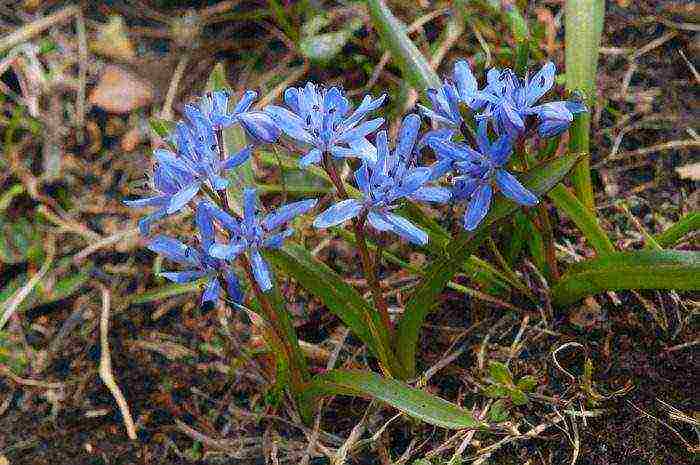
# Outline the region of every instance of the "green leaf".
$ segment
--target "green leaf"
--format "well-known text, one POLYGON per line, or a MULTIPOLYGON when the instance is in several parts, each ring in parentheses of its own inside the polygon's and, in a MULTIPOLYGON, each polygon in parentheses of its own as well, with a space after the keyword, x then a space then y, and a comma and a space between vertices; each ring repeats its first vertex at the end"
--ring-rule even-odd
POLYGON ((689 234, 700 229, 700 213, 696 212, 691 212, 682 218, 664 232, 656 236, 656 242, 662 247, 673 247, 680 239, 689 234))
POLYGON ((382 41, 401 70, 404 76, 416 90, 422 91, 428 88, 436 88, 441 85, 441 81, 428 62, 408 36, 405 25, 394 16, 383 0, 367 0, 370 16, 375 27, 382 41))
POLYGON ((569 189, 562 184, 559 184, 552 189, 548 195, 556 207, 565 213, 576 225, 582 232, 591 245, 599 255, 614 253, 615 249, 607 235, 599 225, 597 217, 587 208, 581 202, 569 189))
MULTIPOLYGON (((453 239, 445 256, 436 258, 425 271, 425 277, 410 299, 397 329, 397 352, 402 365, 413 375, 415 368, 415 353, 420 331, 424 321, 445 286, 454 276, 468 257, 472 255, 492 225, 498 221, 508 217, 520 207, 502 196, 498 196, 493 204, 490 212, 474 233, 463 233, 453 239)), ((537 195, 543 195, 560 182, 576 162, 581 154, 567 154, 537 166, 519 178, 523 185, 537 195)))
POLYGON ((505 406, 505 402, 501 399, 496 401, 489 410, 489 419, 496 423, 500 423, 508 420, 509 416, 509 413, 505 406))
MULTIPOLYGON (((582 92, 590 110, 594 101, 599 48, 603 28, 604 12, 604 0, 566 0, 564 13, 565 19, 565 53, 567 88, 571 91, 582 92)), ((585 207, 594 211, 594 200, 590 174, 589 138, 590 124, 590 113, 583 113, 578 115, 571 127, 569 149, 573 152, 583 152, 587 154, 576 167, 572 175, 572 179, 577 195, 585 207)))
POLYGON ((159 137, 163 139, 167 138, 169 134, 175 130, 176 122, 154 117, 149 119, 149 124, 151 128, 159 137))
POLYGON ((513 404, 518 406, 528 404, 528 399, 525 393, 520 390, 516 388, 509 390, 509 396, 513 404))
POLYGON ((388 404, 408 415, 433 425, 451 429, 481 428, 487 426, 473 418, 471 413, 452 403, 396 380, 383 378, 375 373, 358 371, 333 370, 318 376, 314 379, 308 393, 311 397, 340 394, 359 396, 372 398, 388 404))
POLYGON ((508 389, 503 386, 495 384, 491 384, 484 388, 484 394, 489 397, 496 399, 506 397, 508 394, 508 389))
POLYGON ((700 252, 667 250, 636 250, 638 251, 619 252, 576 263, 566 273, 552 289, 553 304, 566 305, 574 303, 584 297, 607 291, 638 289, 700 290, 700 252))
POLYGON ((171 283, 145 292, 134 296, 128 300, 130 304, 143 304, 161 300, 171 297, 188 293, 199 291, 207 278, 203 278, 193 282, 182 284, 171 283))
POLYGON ((499 384, 505 386, 513 386, 513 379, 509 369, 506 365, 500 362, 496 361, 491 361, 489 364, 489 376, 495 381, 499 384))
POLYGON ((538 383, 536 378, 530 375, 526 375, 518 380, 517 385, 516 383, 517 388, 525 392, 530 392, 534 390, 538 383))
POLYGON ((324 263, 317 259, 301 246, 289 244, 278 250, 265 250, 264 255, 277 270, 290 276, 316 297, 333 313, 341 319, 344 323, 372 352, 387 370, 395 376, 405 376, 405 372, 394 355, 391 342, 382 325, 379 314, 361 295, 340 276, 324 263))

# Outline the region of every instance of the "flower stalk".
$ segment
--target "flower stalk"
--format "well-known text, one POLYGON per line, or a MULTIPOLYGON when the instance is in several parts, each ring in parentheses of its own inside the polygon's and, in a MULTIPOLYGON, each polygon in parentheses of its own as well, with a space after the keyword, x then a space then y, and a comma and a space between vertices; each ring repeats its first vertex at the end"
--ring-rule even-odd
MULTIPOLYGON (((377 277, 376 267, 370 255, 366 240, 365 230, 366 214, 360 217, 352 220, 352 226, 354 231, 363 269, 364 274, 371 292, 375 307, 379 313, 385 330, 390 337, 393 332, 393 326, 389 314, 388 307, 382 293, 381 286, 377 277)), ((324 153, 323 166, 325 170, 335 187, 338 195, 344 200, 349 198, 349 197, 330 154, 324 153)))

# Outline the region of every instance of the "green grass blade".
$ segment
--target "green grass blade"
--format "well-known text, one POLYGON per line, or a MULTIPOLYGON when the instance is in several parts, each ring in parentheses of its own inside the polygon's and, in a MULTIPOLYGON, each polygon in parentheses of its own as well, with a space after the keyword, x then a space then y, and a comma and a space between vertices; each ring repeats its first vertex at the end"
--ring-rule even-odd
POLYGON ((656 236, 656 242, 662 247, 673 247, 680 239, 689 234, 700 229, 700 213, 696 212, 691 212, 682 218, 677 222, 662 233, 656 236))
POLYGON ((405 77, 416 90, 422 91, 428 88, 438 88, 441 83, 439 78, 428 62, 408 36, 405 25, 396 18, 383 0, 367 0, 370 16, 375 27, 383 43, 394 59, 405 77))
MULTIPOLYGON (((494 223, 512 214, 519 206, 500 195, 495 201, 489 214, 477 230, 473 233, 463 233, 453 239, 445 255, 434 260, 425 271, 425 278, 410 299, 403 316, 397 328, 397 353, 402 365, 410 370, 412 376, 415 370, 415 352, 420 330, 426 317, 445 286, 450 281, 476 249, 494 223)), ((533 168, 530 172, 521 177, 521 182, 536 195, 543 195, 559 183, 579 159, 580 154, 567 154, 533 168)))
POLYGON ((599 224, 596 216, 588 209, 583 204, 569 189, 562 184, 559 184, 550 191, 548 196, 555 206, 569 217, 583 233, 590 244, 596 251, 600 255, 614 253, 615 249, 609 238, 599 224))
POLYGON ((333 370, 318 376, 314 379, 307 395, 315 397, 336 394, 368 397, 388 404, 410 416, 436 426, 451 429, 482 428, 487 426, 473 418, 472 413, 450 402, 396 380, 383 378, 375 373, 358 371, 333 370))
MULTIPOLYGON (((595 89, 599 47, 603 28, 604 6, 604 0, 568 0, 565 4, 565 53, 567 88, 571 91, 577 91, 582 93, 590 110, 595 99, 595 89)), ((572 181, 578 197, 587 208, 594 212, 594 199, 590 173, 589 137, 590 125, 590 112, 578 115, 570 128, 570 151, 574 153, 582 152, 586 154, 574 169, 572 175, 572 181)))
POLYGON ((265 257, 281 272, 293 278, 307 290, 323 302, 326 307, 343 321, 346 326, 370 349, 387 370, 397 377, 406 376, 394 353, 391 342, 382 325, 379 314, 355 289, 329 267, 317 259, 301 246, 292 243, 278 250, 264 250, 265 257))
POLYGON ((618 252, 577 263, 571 267, 558 283, 552 289, 552 297, 554 305, 566 305, 574 303, 584 297, 606 291, 615 291, 633 289, 655 289, 700 290, 700 252, 668 250, 639 250, 626 252, 618 252))

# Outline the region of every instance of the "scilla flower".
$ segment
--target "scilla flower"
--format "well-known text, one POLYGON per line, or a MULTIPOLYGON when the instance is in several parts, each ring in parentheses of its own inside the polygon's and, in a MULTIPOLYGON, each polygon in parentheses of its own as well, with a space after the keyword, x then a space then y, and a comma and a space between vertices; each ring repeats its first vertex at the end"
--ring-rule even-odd
POLYGON ((227 113, 228 94, 222 91, 213 93, 200 100, 200 106, 186 105, 183 110, 185 120, 178 122, 172 135, 168 138, 176 148, 176 152, 161 148, 154 151, 156 163, 152 185, 156 195, 144 199, 125 201, 126 205, 132 207, 158 207, 157 211, 138 222, 143 235, 148 234, 151 224, 156 220, 179 211, 196 196, 205 183, 215 190, 225 189, 229 184, 224 174, 240 165, 250 157, 251 147, 246 147, 237 153, 228 156, 222 160, 217 143, 216 130, 238 121, 242 123, 248 120, 252 137, 258 140, 264 137, 277 139, 273 132, 278 130, 266 114, 267 123, 257 121, 257 112, 246 112, 258 94, 247 91, 231 113, 227 113), (268 126, 275 128, 271 131, 268 126))
POLYGON ((442 86, 437 89, 426 89, 427 96, 431 103, 432 109, 419 104, 418 106, 424 116, 430 118, 432 122, 443 128, 459 128, 463 121, 460 111, 460 104, 464 104, 473 110, 480 108, 484 103, 477 99, 477 82, 468 63, 464 60, 460 60, 455 63, 452 76, 445 79, 442 86))
POLYGON ((384 95, 376 99, 366 95, 358 108, 351 112, 351 105, 341 89, 336 87, 326 88, 318 87, 309 81, 304 88, 290 88, 285 91, 284 100, 288 108, 272 105, 266 107, 265 112, 271 116, 282 132, 308 151, 299 161, 301 167, 319 163, 326 152, 337 158, 346 157, 354 157, 372 160, 376 160, 376 152, 371 144, 367 141, 366 136, 377 130, 385 122, 382 117, 363 122, 367 115, 381 106, 385 99, 384 95))
POLYGON ((546 136, 555 135, 564 131, 573 120, 573 114, 586 111, 585 106, 574 102, 557 101, 535 106, 536 102, 553 86, 556 69, 552 62, 548 62, 531 78, 519 79, 511 69, 500 70, 496 68, 489 70, 487 74, 488 85, 484 90, 476 93, 476 97, 486 102, 482 112, 477 118, 491 120, 497 135, 506 134, 516 138, 526 131, 526 117, 532 115, 537 115, 540 120, 539 135, 546 136))
POLYGON ((219 276, 223 276, 228 296, 238 303, 243 299, 238 277, 227 267, 223 261, 210 256, 205 252, 214 242, 214 233, 212 219, 206 204, 202 203, 198 208, 196 214, 196 221, 200 236, 200 246, 188 246, 177 240, 166 236, 159 235, 150 240, 147 246, 150 250, 163 256, 168 259, 186 267, 186 270, 160 273, 160 275, 173 282, 181 284, 192 282, 200 279, 204 280, 204 290, 201 301, 203 303, 213 301, 219 298, 222 292, 219 276))
POLYGON ((200 101, 198 108, 190 106, 189 110, 198 112, 207 119, 215 131, 229 126, 238 122, 254 143, 273 143, 279 138, 279 130, 270 116, 261 111, 249 110, 258 96, 257 92, 248 90, 244 92, 240 100, 229 113, 228 108, 230 94, 227 90, 208 92, 200 101))
POLYGON ((431 145, 441 160, 450 160, 454 169, 460 174, 454 178, 453 199, 458 200, 464 199, 469 201, 464 216, 464 227, 468 230, 474 230, 482 221, 488 212, 494 192, 494 186, 498 188, 506 197, 524 206, 532 206, 538 203, 537 197, 523 186, 513 175, 506 171, 505 167, 512 152, 512 142, 507 134, 502 134, 495 142, 491 143, 488 138, 486 121, 482 120, 479 125, 477 133, 477 140, 478 150, 474 150, 465 144, 455 143, 436 139, 431 141, 431 145))
POLYGON ((420 118, 413 113, 404 119, 397 140, 396 147, 392 154, 389 150, 386 131, 382 131, 377 134, 377 162, 364 161, 361 166, 355 173, 355 180, 363 195, 361 199, 348 199, 337 203, 326 210, 315 219, 314 226, 318 228, 325 228, 337 225, 354 218, 366 215, 366 219, 371 226, 380 231, 391 231, 411 242, 422 245, 426 244, 428 240, 427 234, 406 219, 393 213, 396 201, 406 197, 421 201, 446 202, 450 197, 449 191, 438 187, 431 187, 424 185, 431 179, 431 169, 423 167, 413 167, 413 152, 420 125, 420 118))
POLYGON ((244 217, 239 221, 227 213, 209 204, 212 214, 230 234, 230 240, 228 244, 212 244, 207 251, 213 257, 230 261, 235 259, 244 252, 250 261, 254 278, 263 292, 270 290, 273 285, 269 268, 259 250, 263 248, 278 248, 282 246, 285 239, 292 235, 293 229, 284 227, 280 232, 273 232, 284 226, 296 217, 312 209, 318 201, 313 199, 296 202, 282 206, 274 212, 263 216, 256 213, 256 202, 257 198, 255 189, 248 188, 244 189, 244 217))

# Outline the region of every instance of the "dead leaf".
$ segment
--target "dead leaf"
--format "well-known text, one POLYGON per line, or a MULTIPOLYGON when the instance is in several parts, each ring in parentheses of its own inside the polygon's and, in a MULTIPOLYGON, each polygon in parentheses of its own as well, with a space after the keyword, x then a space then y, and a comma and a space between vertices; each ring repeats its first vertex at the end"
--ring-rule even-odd
POLYGON ((679 177, 683 179, 689 179, 693 181, 700 181, 700 162, 696 162, 698 163, 693 163, 676 168, 676 171, 679 177))
POLYGON ((117 15, 112 15, 109 19, 108 23, 99 26, 96 38, 90 44, 90 49, 95 53, 111 58, 128 61, 134 59, 136 55, 134 47, 128 36, 126 27, 123 18, 117 15))
POLYGON ((131 73, 119 66, 113 65, 108 65, 104 70, 97 85, 92 91, 89 98, 90 103, 103 109, 109 113, 127 113, 133 110, 144 106, 148 104, 153 100, 154 92, 150 84, 140 79, 131 73))

